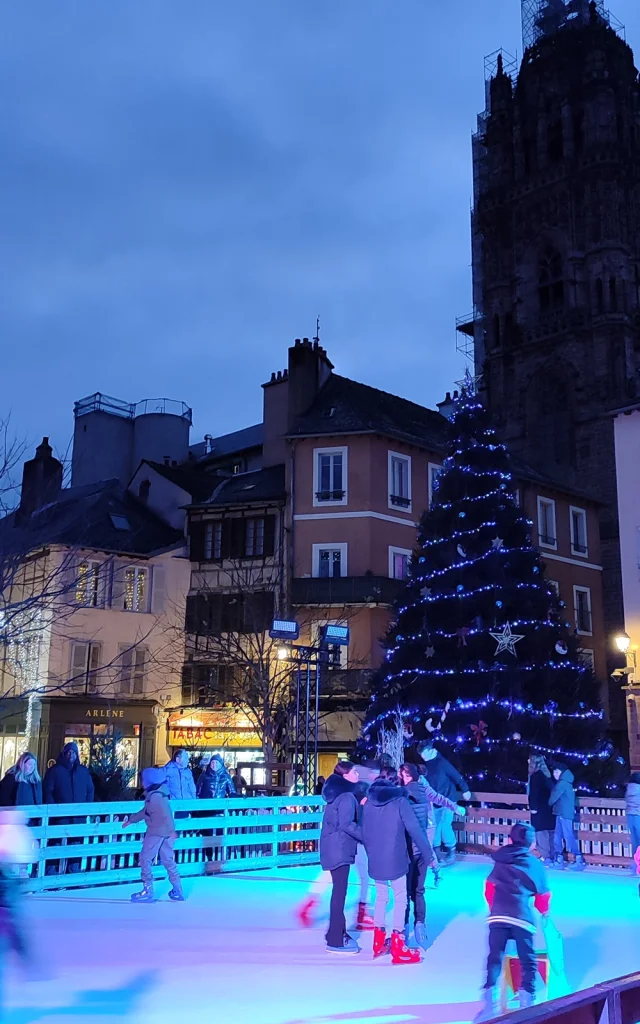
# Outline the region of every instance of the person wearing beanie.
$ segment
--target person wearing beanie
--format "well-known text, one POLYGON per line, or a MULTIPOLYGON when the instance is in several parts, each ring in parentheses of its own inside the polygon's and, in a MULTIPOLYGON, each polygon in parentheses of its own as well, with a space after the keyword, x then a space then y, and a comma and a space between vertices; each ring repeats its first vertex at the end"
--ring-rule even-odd
POLYGON ((182 902, 184 898, 181 881, 175 859, 174 846, 176 835, 173 815, 170 804, 170 794, 164 769, 148 768, 142 771, 142 781, 145 793, 144 805, 141 810, 127 817, 123 824, 123 828, 144 820, 146 829, 140 854, 140 864, 143 887, 141 891, 133 894, 130 899, 135 903, 154 902, 153 879, 153 865, 157 856, 166 871, 172 886, 169 897, 173 902, 182 902))
POLYGON ((574 776, 567 766, 561 763, 555 763, 552 769, 554 783, 549 798, 549 804, 555 817, 555 826, 554 839, 555 853, 554 866, 559 869, 563 869, 565 865, 563 850, 565 845, 571 868, 580 871, 586 867, 586 863, 582 854, 575 834, 574 821, 576 814, 576 793, 573 785, 574 776))
POLYGON ((501 847, 492 855, 494 866, 485 884, 485 896, 489 909, 489 946, 483 1006, 475 1021, 485 1021, 499 1015, 498 998, 498 985, 507 942, 514 939, 520 963, 522 982, 518 995, 520 1008, 531 1007, 535 1001, 536 963, 534 944, 536 928, 532 907, 543 915, 548 915, 551 897, 543 865, 532 852, 536 841, 535 831, 529 824, 517 823, 512 827, 508 844, 501 847))

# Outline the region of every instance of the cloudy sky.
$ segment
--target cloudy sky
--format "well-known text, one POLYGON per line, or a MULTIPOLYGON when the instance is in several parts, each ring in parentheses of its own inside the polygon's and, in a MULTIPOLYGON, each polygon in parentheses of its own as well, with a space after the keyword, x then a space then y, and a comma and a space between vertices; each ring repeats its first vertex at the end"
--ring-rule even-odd
MULTIPOLYGON (((11 412, 15 433, 31 442, 48 433, 61 453, 71 438, 73 401, 98 390, 130 401, 162 396, 186 400, 194 409, 194 439, 235 429, 261 418, 261 383, 286 363, 286 349, 296 336, 314 335, 316 314, 321 317, 321 337, 338 372, 426 404, 435 404, 463 369, 455 350, 454 318, 471 310, 469 231, 471 188, 470 134, 483 103, 483 57, 500 46, 521 53, 519 0, 182 0, 26 0, 4 6, 0 54, 0 91, 4 98, 0 130, 0 326, 1 332, 0 413, 11 412)), ((626 23, 628 41, 640 48, 639 0, 615 0, 615 14, 626 23)))

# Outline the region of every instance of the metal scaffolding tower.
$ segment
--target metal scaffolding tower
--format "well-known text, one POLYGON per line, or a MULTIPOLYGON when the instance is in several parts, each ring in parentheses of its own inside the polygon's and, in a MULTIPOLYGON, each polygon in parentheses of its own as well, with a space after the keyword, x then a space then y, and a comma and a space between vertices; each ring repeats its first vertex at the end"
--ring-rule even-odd
MULTIPOLYGON (((609 24, 613 21, 604 6, 604 0, 521 0, 523 43, 524 48, 534 45, 541 37, 551 34, 561 28, 572 23, 589 21, 593 2, 598 15, 609 24)), ((618 30, 617 22, 611 26, 618 30)))

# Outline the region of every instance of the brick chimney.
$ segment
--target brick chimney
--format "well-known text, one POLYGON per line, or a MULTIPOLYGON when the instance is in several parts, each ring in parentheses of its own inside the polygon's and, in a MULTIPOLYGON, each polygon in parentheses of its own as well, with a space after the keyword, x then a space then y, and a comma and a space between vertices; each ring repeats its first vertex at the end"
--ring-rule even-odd
POLYGON ((263 465, 268 466, 283 463, 287 456, 285 437, 297 417, 309 409, 320 389, 328 379, 333 368, 325 350, 317 340, 311 341, 307 338, 297 339, 288 352, 288 368, 271 374, 270 380, 263 385, 263 420, 264 426, 263 465))
POLYGON ((19 510, 19 517, 23 519, 28 517, 43 506, 57 499, 62 488, 63 470, 61 462, 54 458, 48 437, 44 437, 42 442, 36 449, 35 457, 24 464, 19 510))
POLYGON ((450 392, 447 392, 444 400, 436 404, 441 415, 448 419, 452 418, 454 413, 459 394, 457 390, 453 392, 453 398, 450 392))

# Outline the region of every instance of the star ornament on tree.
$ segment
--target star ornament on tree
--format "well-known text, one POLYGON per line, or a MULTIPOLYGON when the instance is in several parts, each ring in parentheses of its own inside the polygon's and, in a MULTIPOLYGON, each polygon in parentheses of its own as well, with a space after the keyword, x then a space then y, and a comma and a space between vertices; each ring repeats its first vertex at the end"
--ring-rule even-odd
POLYGON ((501 633, 495 632, 490 633, 491 637, 496 641, 498 645, 495 652, 495 657, 503 651, 506 651, 516 657, 517 655, 515 648, 515 644, 525 637, 522 635, 517 635, 512 633, 511 627, 510 623, 506 623, 503 628, 501 633))
POLYGON ((469 367, 466 367, 463 379, 455 381, 462 395, 476 395, 478 390, 479 385, 482 379, 482 374, 474 375, 470 372, 469 367))
POLYGON ((492 549, 499 550, 503 548, 504 543, 503 539, 499 537, 495 537, 492 541, 492 549))

